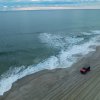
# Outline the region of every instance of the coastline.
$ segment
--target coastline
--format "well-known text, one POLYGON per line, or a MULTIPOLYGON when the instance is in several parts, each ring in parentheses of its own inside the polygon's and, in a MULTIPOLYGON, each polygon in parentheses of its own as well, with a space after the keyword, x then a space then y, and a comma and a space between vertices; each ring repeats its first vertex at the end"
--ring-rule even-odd
POLYGON ((23 7, 9 8, 5 7, 1 10, 6 11, 24 11, 37 10, 65 10, 70 9, 68 10, 73 9, 100 9, 100 6, 98 5, 71 5, 69 6, 35 6, 27 7, 23 7))
POLYGON ((99 75, 100 77, 100 60, 99 62, 100 56, 100 46, 98 46, 95 51, 88 54, 70 67, 65 69, 61 69, 47 70, 41 71, 37 73, 27 76, 21 79, 14 83, 10 91, 6 92, 1 98, 0 96, 0 100, 37 100, 84 100, 93 100, 97 99, 96 100, 100 98, 100 83, 99 85, 100 80, 99 75), (79 69, 85 66, 87 66, 90 65, 91 67, 91 71, 85 75, 80 74, 79 69))

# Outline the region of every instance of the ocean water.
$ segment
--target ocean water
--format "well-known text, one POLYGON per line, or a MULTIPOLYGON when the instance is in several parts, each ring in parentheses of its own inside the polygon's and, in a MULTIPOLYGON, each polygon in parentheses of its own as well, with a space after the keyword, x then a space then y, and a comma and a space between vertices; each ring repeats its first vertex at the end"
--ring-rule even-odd
POLYGON ((52 70, 50 69, 61 68, 65 68, 69 67, 79 59, 87 54, 91 51, 95 51, 95 46, 96 46, 100 45, 100 10, 45 10, 43 11, 1 11, 0 14, 0 95, 2 95, 11 88, 12 84, 13 83, 19 79, 27 75, 32 74, 45 69, 52 70))

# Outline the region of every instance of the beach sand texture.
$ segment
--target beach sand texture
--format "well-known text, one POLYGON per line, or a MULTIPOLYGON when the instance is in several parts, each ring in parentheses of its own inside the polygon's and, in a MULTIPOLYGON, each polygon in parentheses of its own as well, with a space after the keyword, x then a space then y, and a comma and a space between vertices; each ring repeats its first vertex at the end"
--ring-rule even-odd
POLYGON ((42 71, 32 75, 27 76, 21 79, 14 83, 12 89, 6 93, 5 93, 3 97, 0 97, 0 100, 100 100, 100 47, 97 47, 96 52, 93 52, 84 57, 76 63, 71 67, 66 69, 55 69, 50 71, 46 70, 42 71), (88 66, 88 63, 91 67, 91 71, 89 72, 85 75, 80 74, 79 70, 80 70, 81 67, 88 66))

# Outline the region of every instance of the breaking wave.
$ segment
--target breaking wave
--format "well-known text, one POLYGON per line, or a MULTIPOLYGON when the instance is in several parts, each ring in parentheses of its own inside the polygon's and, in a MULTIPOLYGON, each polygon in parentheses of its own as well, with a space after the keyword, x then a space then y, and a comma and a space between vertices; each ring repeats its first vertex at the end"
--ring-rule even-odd
POLYGON ((37 65, 23 66, 12 68, 11 68, 5 73, 1 76, 0 83, 0 95, 2 95, 11 88, 13 83, 19 79, 20 79, 25 76, 28 75, 32 74, 45 69, 51 70, 57 68, 65 68, 69 67, 78 60, 76 59, 80 57, 75 55, 80 54, 81 56, 81 57, 87 54, 91 51, 95 51, 95 48, 93 48, 89 47, 93 45, 98 46, 100 43, 100 41, 98 41, 100 37, 100 31, 98 30, 99 31, 95 30, 97 31, 91 31, 90 33, 82 32, 80 34, 76 34, 74 33, 73 35, 69 34, 69 35, 58 33, 59 34, 47 33, 40 33, 39 36, 39 40, 47 46, 50 47, 57 49, 60 49, 60 52, 56 55, 51 56, 43 61, 37 64, 37 65))

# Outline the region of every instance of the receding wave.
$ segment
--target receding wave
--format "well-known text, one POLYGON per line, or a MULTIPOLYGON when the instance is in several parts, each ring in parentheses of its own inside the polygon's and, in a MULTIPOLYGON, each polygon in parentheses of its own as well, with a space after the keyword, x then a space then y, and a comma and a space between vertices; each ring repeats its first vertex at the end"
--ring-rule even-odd
POLYGON ((100 37, 100 31, 98 30, 95 31, 91 31, 90 33, 84 32, 79 33, 81 34, 77 34, 73 33, 73 35, 69 35, 58 33, 60 34, 44 33, 40 33, 38 39, 39 37, 40 42, 49 47, 54 47, 52 48, 60 49, 58 54, 57 55, 53 55, 46 59, 41 62, 40 61, 37 65, 23 66, 12 68, 11 68, 1 76, 0 83, 0 95, 2 95, 11 88, 12 84, 19 79, 27 75, 29 75, 45 69, 52 70, 50 69, 61 68, 65 68, 69 67, 78 60, 76 59, 80 57, 76 55, 79 54, 81 55, 81 57, 87 54, 91 51, 95 51, 95 48, 91 48, 92 44, 93 45, 97 46, 100 45, 100 41, 98 41, 100 37))

